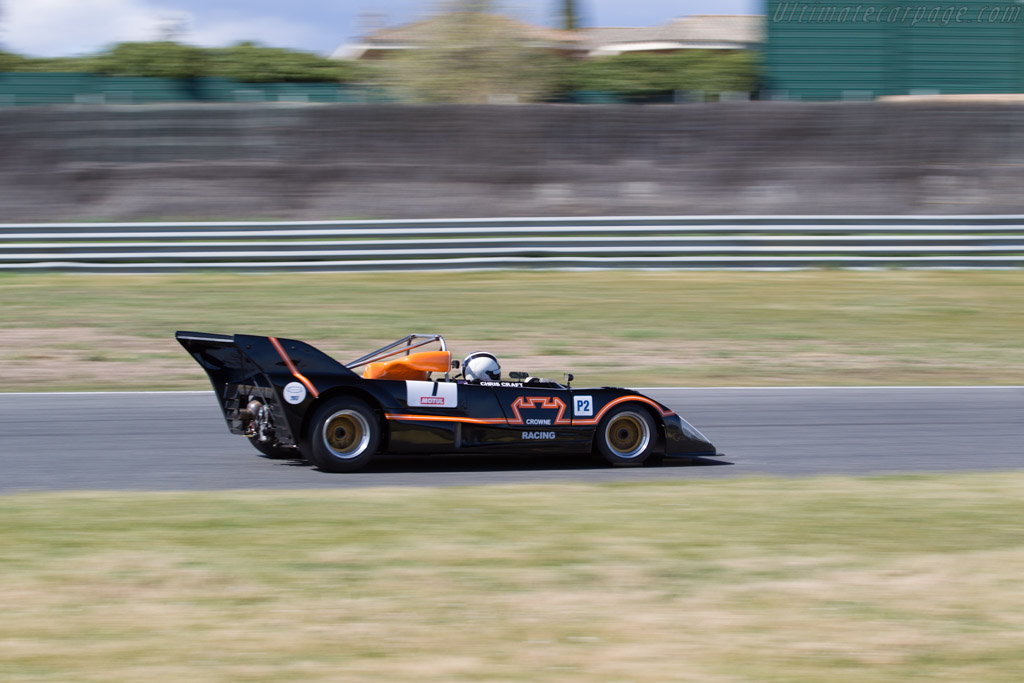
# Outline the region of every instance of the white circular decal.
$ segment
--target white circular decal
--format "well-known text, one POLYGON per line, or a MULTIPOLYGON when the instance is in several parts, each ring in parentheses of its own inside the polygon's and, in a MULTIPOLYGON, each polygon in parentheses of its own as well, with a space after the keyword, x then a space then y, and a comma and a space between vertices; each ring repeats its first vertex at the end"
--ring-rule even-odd
POLYGON ((290 404, 298 404, 304 401, 307 395, 307 391, 304 385, 298 382, 291 382, 284 387, 283 394, 286 402, 290 404))

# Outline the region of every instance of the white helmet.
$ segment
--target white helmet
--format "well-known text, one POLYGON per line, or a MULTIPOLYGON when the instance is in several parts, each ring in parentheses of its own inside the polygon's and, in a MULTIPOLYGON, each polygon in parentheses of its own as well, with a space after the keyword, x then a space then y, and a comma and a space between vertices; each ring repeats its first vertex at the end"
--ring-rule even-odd
POLYGON ((466 356, 463 362, 463 376, 470 381, 498 381, 501 377, 501 371, 500 366, 495 356, 486 352, 473 352, 466 356))

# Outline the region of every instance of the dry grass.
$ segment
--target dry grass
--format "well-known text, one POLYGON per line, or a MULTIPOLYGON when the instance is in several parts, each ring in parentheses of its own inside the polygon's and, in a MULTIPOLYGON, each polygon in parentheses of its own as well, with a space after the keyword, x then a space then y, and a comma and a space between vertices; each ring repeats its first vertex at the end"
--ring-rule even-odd
POLYGON ((280 493, 19 495, 0 498, 0 567, 0 671, 5 681, 337 681, 723 681, 864 682, 922 680, 1019 681, 1024 673, 1024 474, 857 479, 757 480, 684 484, 407 489, 280 493))
POLYGON ((660 273, 626 272, 373 273, 256 275, 208 274, 133 276, 75 275, 12 275, 0 277, 0 390, 111 388, 206 388, 205 377, 170 337, 176 329, 267 334, 303 339, 347 360, 411 331, 444 333, 457 355, 481 348, 498 353, 507 368, 555 378, 571 370, 582 384, 692 385, 921 384, 1024 384, 1024 275, 1018 272, 926 272, 660 273))

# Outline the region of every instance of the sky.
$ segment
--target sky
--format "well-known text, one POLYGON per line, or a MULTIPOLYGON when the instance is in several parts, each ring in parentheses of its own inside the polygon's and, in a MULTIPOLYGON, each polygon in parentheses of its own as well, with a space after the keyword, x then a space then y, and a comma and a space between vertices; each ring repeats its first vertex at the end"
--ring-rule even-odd
MULTIPOLYGON (((0 47, 16 53, 42 57, 79 55, 97 51, 117 42, 156 40, 175 27, 180 41, 205 46, 222 46, 248 40, 272 46, 305 50, 326 55, 341 45, 355 40, 368 25, 392 26, 425 17, 441 4, 436 0, 197 0, 0 0, 0 47)), ((675 18, 696 14, 742 14, 763 13, 761 0, 577 0, 585 26, 652 26, 675 18)), ((509 13, 532 23, 553 25, 559 0, 510 0, 500 3, 509 13)))

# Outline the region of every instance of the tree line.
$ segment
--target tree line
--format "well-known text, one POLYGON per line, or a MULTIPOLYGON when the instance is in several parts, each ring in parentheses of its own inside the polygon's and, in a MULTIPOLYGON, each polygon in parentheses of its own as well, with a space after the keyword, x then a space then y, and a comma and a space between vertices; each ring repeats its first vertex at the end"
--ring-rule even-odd
POLYGON ((268 47, 247 42, 224 48, 203 48, 171 41, 120 43, 100 53, 76 57, 30 58, 7 52, 0 52, 0 72, 92 73, 113 76, 127 76, 184 79, 204 77, 221 77, 248 82, 352 82, 360 79, 358 65, 350 61, 329 59, 312 53, 281 48, 268 47))
MULTIPOLYGON (((686 50, 673 53, 632 53, 590 60, 571 59, 529 44, 482 20, 471 25, 440 26, 439 33, 419 47, 388 58, 369 62, 331 59, 307 52, 265 46, 247 42, 224 48, 202 48, 167 40, 120 43, 100 53, 76 57, 32 58, 0 51, 0 72, 67 72, 180 79, 222 77, 250 83, 291 82, 327 82, 371 85, 394 90, 402 100, 425 102, 489 102, 496 96, 513 95, 522 102, 559 100, 579 91, 606 93, 627 99, 642 100, 682 91, 705 93, 748 92, 758 89, 758 54, 747 51, 686 50)), ((465 15, 452 21, 467 21, 465 15)))

